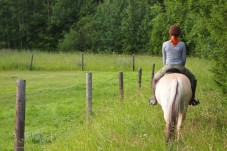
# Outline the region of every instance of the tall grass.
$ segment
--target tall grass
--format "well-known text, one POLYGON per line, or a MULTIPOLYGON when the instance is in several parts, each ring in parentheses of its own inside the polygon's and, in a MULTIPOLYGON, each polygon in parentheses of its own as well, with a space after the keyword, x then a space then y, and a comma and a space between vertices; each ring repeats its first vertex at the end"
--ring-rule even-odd
MULTIPOLYGON (((86 89, 85 80, 86 71, 79 71, 80 67, 67 68, 70 64, 64 65, 60 68, 54 68, 54 64, 57 64, 56 59, 64 60, 76 58, 80 59, 81 54, 57 54, 38 52, 34 52, 34 66, 35 71, 28 71, 27 66, 23 69, 17 68, 8 68, 0 71, 0 131, 1 135, 0 140, 0 150, 13 150, 14 142, 15 101, 16 79, 26 79, 27 83, 26 88, 26 116, 25 139, 25 150, 39 151, 40 150, 69 150, 130 150, 184 150, 188 151, 195 150, 227 150, 226 140, 227 132, 226 125, 227 121, 226 100, 219 92, 218 89, 212 79, 212 73, 208 70, 212 63, 206 60, 202 60, 197 58, 188 58, 187 62, 187 66, 196 76, 198 80, 197 96, 201 102, 200 106, 194 107, 189 106, 186 120, 182 132, 180 141, 174 142, 171 146, 167 146, 164 141, 163 131, 165 123, 163 117, 163 113, 160 106, 151 106, 146 103, 151 94, 150 84, 151 74, 151 67, 154 62, 156 63, 156 71, 162 66, 160 57, 144 56, 136 56, 136 68, 141 66, 143 70, 142 77, 142 84, 141 93, 138 93, 137 87, 137 72, 132 72, 130 67, 125 63, 131 61, 131 56, 84 54, 87 61, 86 69, 93 72, 93 113, 91 121, 87 123, 86 116, 86 89), (118 71, 124 71, 124 90, 125 94, 124 101, 120 101, 118 94, 118 71), (38 62, 45 62, 43 68, 35 68, 38 64, 35 60, 35 58, 39 60, 38 62), (49 63, 47 58, 51 58, 49 63)), ((31 52, 1 52, 1 60, 0 66, 3 67, 2 62, 2 57, 7 63, 19 61, 11 58, 20 58, 21 54, 30 60, 31 52), (2 56, 11 53, 11 57, 2 56)))
MULTIPOLYGON (((31 62, 32 54, 33 58, 32 70, 53 71, 81 71, 82 59, 82 53, 76 52, 78 53, 53 53, 34 51, 35 52, 29 51, 14 51, 2 50, 0 53, 0 70, 29 70, 31 62)), ((132 71, 132 64, 133 60, 131 55, 101 55, 84 53, 84 70, 97 71, 132 71)), ((152 64, 155 63, 160 63, 159 57, 139 56, 141 55, 135 57, 135 68, 143 67, 144 69, 151 70, 152 64)))

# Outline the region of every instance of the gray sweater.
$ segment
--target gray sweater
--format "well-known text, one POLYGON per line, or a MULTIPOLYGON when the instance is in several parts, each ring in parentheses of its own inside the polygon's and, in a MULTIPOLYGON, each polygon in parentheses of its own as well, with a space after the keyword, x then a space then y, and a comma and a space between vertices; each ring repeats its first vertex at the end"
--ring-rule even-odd
POLYGON ((162 47, 163 63, 164 65, 169 64, 173 64, 177 65, 175 64, 185 65, 186 61, 186 48, 185 43, 180 41, 181 42, 178 42, 176 46, 173 46, 170 40, 165 42, 164 42, 162 47))

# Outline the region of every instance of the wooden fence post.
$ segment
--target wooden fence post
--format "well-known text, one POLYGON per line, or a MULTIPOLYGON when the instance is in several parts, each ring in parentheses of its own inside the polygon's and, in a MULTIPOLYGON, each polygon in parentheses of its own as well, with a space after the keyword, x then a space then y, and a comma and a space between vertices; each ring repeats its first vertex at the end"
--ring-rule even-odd
POLYGON ((123 82, 123 73, 121 70, 119 73, 119 96, 122 101, 124 97, 124 93, 123 82))
POLYGON ((33 60, 33 55, 32 53, 30 64, 30 68, 29 68, 31 72, 32 68, 33 60))
POLYGON ((87 73, 86 76, 86 108, 87 114, 87 118, 89 121, 92 115, 92 73, 87 73))
POLYGON ((139 68, 138 71, 138 92, 142 91, 141 90, 142 76, 142 68, 139 68))
POLYGON ((84 71, 84 53, 82 51, 82 55, 81 66, 81 70, 84 71))
POLYGON ((155 68, 155 64, 153 64, 152 67, 151 80, 151 88, 152 90, 152 85, 154 76, 155 68))
POLYGON ((17 80, 17 85, 16 102, 16 112, 15 129, 14 147, 14 150, 16 151, 24 151, 24 140, 25 122, 25 95, 26 81, 24 80, 17 80))
POLYGON ((132 57, 132 71, 136 70, 135 69, 135 54, 133 54, 132 57))

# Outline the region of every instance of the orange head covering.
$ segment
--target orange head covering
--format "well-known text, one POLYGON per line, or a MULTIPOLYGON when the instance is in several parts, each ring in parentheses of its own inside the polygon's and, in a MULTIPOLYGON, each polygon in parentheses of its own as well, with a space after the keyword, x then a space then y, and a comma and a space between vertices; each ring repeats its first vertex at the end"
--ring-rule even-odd
POLYGON ((169 33, 171 37, 171 44, 172 42, 173 46, 176 46, 179 41, 180 43, 180 39, 179 36, 181 33, 181 31, 179 27, 175 24, 171 26, 169 30, 169 33))
POLYGON ((180 38, 176 36, 171 36, 171 42, 173 46, 175 46, 179 43, 177 42, 180 42, 180 38))

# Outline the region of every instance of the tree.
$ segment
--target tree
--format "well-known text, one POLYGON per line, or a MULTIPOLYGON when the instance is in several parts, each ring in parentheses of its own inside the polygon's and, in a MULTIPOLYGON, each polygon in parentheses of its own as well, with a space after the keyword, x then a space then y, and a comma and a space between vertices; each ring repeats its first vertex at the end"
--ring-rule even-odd
POLYGON ((11 36, 11 32, 9 32, 13 30, 11 25, 11 21, 10 18, 12 18, 12 14, 9 10, 10 6, 9 8, 10 4, 9 1, 3 0, 1 1, 0 2, 0 48, 6 48, 10 49, 12 47, 11 40, 12 42, 11 36))
POLYGON ((219 0, 217 3, 217 5, 213 5, 210 16, 208 24, 208 28, 211 34, 211 35, 215 42, 212 44, 214 45, 212 51, 214 51, 213 56, 215 63, 213 67, 214 77, 214 79, 221 88, 222 89, 224 94, 227 95, 227 66, 226 62, 227 54, 227 43, 226 45, 227 37, 227 15, 226 17, 227 11, 227 2, 225 1, 219 0))
POLYGON ((164 12, 162 5, 164 4, 155 4, 155 5, 151 7, 151 13, 155 16, 151 19, 150 23, 152 27, 150 34, 151 34, 150 43, 150 48, 151 46, 150 52, 151 54, 160 55, 161 53, 161 49, 163 41, 166 41, 168 36, 168 29, 169 25, 170 24, 166 23, 167 17, 165 11, 164 12))
POLYGON ((140 51, 148 49, 150 35, 148 34, 151 28, 149 24, 151 18, 150 12, 150 8, 147 2, 147 1, 128 0, 128 5, 126 9, 126 14, 123 19, 122 22, 121 28, 123 35, 123 40, 122 38, 123 45, 123 49, 125 53, 137 53, 140 51))

